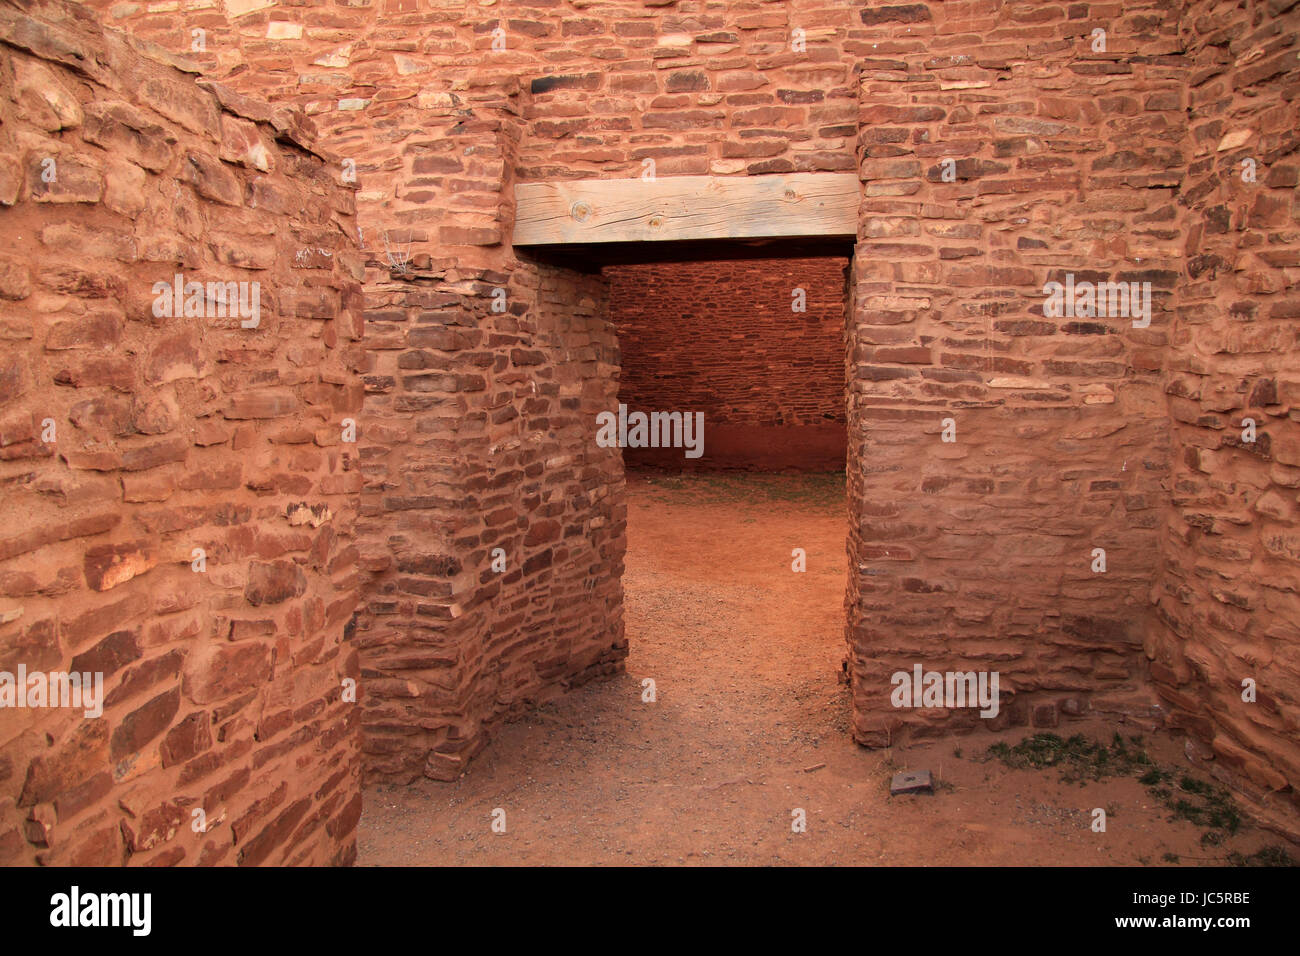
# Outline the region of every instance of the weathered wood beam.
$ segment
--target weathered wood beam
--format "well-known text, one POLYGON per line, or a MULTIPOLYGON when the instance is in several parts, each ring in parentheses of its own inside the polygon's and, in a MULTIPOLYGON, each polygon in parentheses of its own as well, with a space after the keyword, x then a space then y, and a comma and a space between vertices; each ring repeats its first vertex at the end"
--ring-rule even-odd
POLYGON ((645 180, 634 178, 522 183, 515 185, 516 213, 513 241, 518 246, 581 243, 804 237, 855 237, 861 185, 856 173, 797 173, 728 177, 688 176, 645 180))

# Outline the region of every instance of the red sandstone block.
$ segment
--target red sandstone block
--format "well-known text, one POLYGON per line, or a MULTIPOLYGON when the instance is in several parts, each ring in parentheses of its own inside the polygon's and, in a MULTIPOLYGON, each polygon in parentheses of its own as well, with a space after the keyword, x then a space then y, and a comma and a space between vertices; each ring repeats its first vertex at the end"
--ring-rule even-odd
MULTIPOLYGON (((287 794, 287 784, 282 781, 273 791, 256 800, 231 823, 232 836, 236 844, 247 837, 260 821, 266 819, 273 810, 284 802, 287 794)), ((229 797, 222 797, 223 801, 229 797)))
POLYGON ((180 688, 174 688, 158 696, 121 719, 114 729, 111 740, 110 758, 114 761, 119 761, 126 757, 137 753, 169 726, 179 706, 180 688))
POLYGON ((267 138, 257 125, 251 122, 227 115, 221 118, 220 133, 221 138, 219 154, 222 160, 258 170, 265 173, 273 170, 274 152, 268 147, 267 138))
POLYGON ((239 644, 220 645, 207 648, 200 654, 192 654, 185 665, 182 686, 187 698, 196 704, 203 705, 240 697, 266 681, 272 674, 271 649, 261 642, 244 642, 239 644))
POLYGON ((120 339, 122 331, 122 322, 118 317, 110 313, 101 313, 84 318, 57 322, 51 327, 44 346, 48 350, 81 349, 88 348, 107 349, 116 345, 120 339))
POLYGON ((125 292, 125 283, 119 274, 102 272, 92 272, 72 266, 62 265, 43 270, 40 274, 40 282, 56 291, 85 298, 99 299, 111 298, 119 302, 123 300, 125 292))
POLYGON ((57 856, 42 858, 38 855, 37 860, 44 865, 55 865, 79 867, 106 867, 123 865, 125 852, 119 825, 95 828, 88 822, 83 834, 79 834, 71 844, 60 849, 57 856))
POLYGON ((130 359, 126 356, 87 356, 76 358, 69 358, 62 360, 69 363, 59 368, 52 377, 56 383, 80 388, 84 387, 105 386, 124 392, 130 392, 136 375, 130 359))
POLYGON ((150 352, 145 367, 145 379, 152 384, 162 384, 184 378, 197 378, 201 373, 206 364, 200 357, 197 344, 189 332, 164 337, 159 340, 150 352))
POLYGON ((1032 286, 1037 278, 1033 269, 1019 267, 974 266, 950 270, 947 281, 954 286, 1032 286))
POLYGON ((45 525, 6 539, 0 539, 0 562, 51 543, 99 534, 112 529, 120 523, 122 515, 114 513, 89 515, 69 521, 45 525))
POLYGON ((574 74, 548 75, 534 78, 531 82, 531 92, 535 95, 551 92, 557 90, 585 90, 589 91, 600 89, 602 74, 595 72, 588 73, 574 74))
POLYGON ((76 157, 51 144, 51 148, 34 150, 28 153, 26 164, 31 199, 43 203, 98 203, 102 197, 104 187, 102 170, 87 158, 76 157), (50 180, 47 173, 53 174, 50 180))
POLYGON ((30 385, 30 374, 28 361, 23 354, 12 353, 6 357, 0 357, 0 405, 10 402, 22 395, 30 385))
MULTIPOLYGON (((359 822, 362 809, 362 797, 361 793, 356 793, 338 812, 326 825, 327 832, 333 837, 345 837, 355 831, 359 822)), ((321 794, 317 792, 318 800, 321 794)))
POLYGON ((679 110, 665 113, 647 113, 642 116, 642 126, 646 129, 661 129, 676 130, 699 129, 710 127, 720 127, 726 115, 719 111, 695 110, 679 110))
POLYGON ((41 243, 52 250, 83 258, 107 258, 130 262, 136 259, 135 242, 129 232, 105 227, 91 229, 77 223, 58 222, 48 224, 41 228, 39 234, 41 243))
MULTIPOLYGON (((612 93, 653 93, 658 91, 657 76, 638 73, 612 73, 609 79, 609 88, 612 93)), ((543 129, 543 123, 534 124, 534 128, 539 135, 548 135, 543 129)), ((588 125, 582 121, 574 121, 574 127, 578 130, 585 129, 588 125)))
MULTIPOLYGON (((247 237, 212 232, 209 237, 211 250, 217 261, 242 269, 261 270, 274 268, 277 260, 277 254, 273 245, 262 243, 251 243, 247 237)), ((291 301, 296 305, 299 301, 310 302, 310 299, 299 299, 298 290, 293 290, 287 294, 283 294, 286 301, 291 301)), ((268 291, 261 291, 261 308, 267 308, 268 291)))
POLYGON ((541 21, 529 19, 510 19, 505 22, 508 33, 515 33, 534 38, 546 37, 552 33, 552 26, 541 21))
POLYGON ((248 582, 244 592, 246 600, 254 606, 280 603, 305 592, 307 585, 307 580, 302 570, 293 561, 277 561, 272 563, 250 562, 248 570, 248 582))
MULTIPOLYGON (((679 70, 668 73, 665 79, 665 89, 668 93, 695 92, 708 90, 710 86, 707 74, 700 70, 679 70)), ((661 104, 655 103, 654 105, 657 109, 661 104)))
POLYGON ((129 543, 96 546, 86 551, 82 562, 87 583, 93 590, 106 591, 148 571, 157 565, 157 558, 147 540, 129 543))
POLYGON ((874 360, 880 362, 894 362, 902 364, 933 364, 932 354, 929 348, 915 346, 917 347, 880 348, 874 349, 874 360))
POLYGON ((108 720, 84 720, 77 723, 67 737, 56 745, 52 752, 35 757, 29 765, 17 806, 26 807, 47 802, 93 776, 104 765, 108 755, 107 745, 109 732, 108 720))
POLYGON ((153 76, 134 89, 135 96, 143 103, 188 130, 210 140, 215 140, 220 136, 219 113, 216 100, 210 93, 200 89, 187 77, 183 79, 158 76, 153 76))
POLYGON ((549 548, 529 557, 522 563, 522 572, 526 577, 540 571, 552 567, 555 560, 555 551, 549 548))
POLYGON ((500 244, 502 240, 502 233, 499 225, 483 227, 468 227, 444 225, 439 227, 439 241, 448 245, 492 246, 500 244))
POLYGON ((137 694, 146 692, 161 683, 172 681, 178 676, 186 653, 179 649, 174 649, 158 657, 144 661, 124 671, 120 683, 106 696, 105 705, 111 707, 137 694))
POLYGON ((258 865, 270 858, 272 853, 283 844, 299 821, 306 813, 312 802, 311 797, 305 797, 287 807, 274 821, 245 843, 238 851, 238 865, 258 865))
POLYGON ((126 819, 122 821, 122 831, 129 849, 133 853, 144 852, 172 838, 184 829, 187 833, 191 818, 186 799, 167 802, 144 813, 137 819, 126 819))
POLYGON ((242 189, 239 179, 232 171, 225 167, 217 157, 196 151, 188 151, 182 168, 185 181, 191 184, 200 196, 211 201, 227 205, 237 206, 242 204, 242 189))
POLYGON ((750 14, 737 17, 734 24, 737 29, 749 31, 754 30, 787 26, 787 16, 784 12, 775 11, 767 13, 750 14))
POLYGON ((143 471, 168 463, 184 461, 190 447, 189 441, 180 436, 152 443, 138 445, 123 451, 120 456, 120 468, 127 471, 143 471))
POLYGON ((527 546, 533 546, 553 542, 559 540, 561 533, 561 526, 559 522, 552 520, 534 521, 529 527, 523 543, 527 546))
POLYGON ((26 264, 16 259, 8 257, 0 257, 0 298, 12 300, 22 300, 31 294, 32 287, 30 270, 26 264))
POLYGON ((656 33, 656 25, 652 22, 640 20, 615 21, 613 30, 615 35, 622 37, 636 37, 640 38, 653 37, 656 33))
MULTIPOLYGON (((903 127, 875 126, 864 126, 859 132, 856 122, 849 134, 853 132, 858 132, 859 141, 865 146, 888 144, 894 144, 906 142, 910 134, 909 130, 903 127)), ((821 131, 821 135, 828 135, 825 131, 821 131)))
POLYGON ((796 107, 788 107, 768 106, 736 111, 731 118, 732 125, 737 127, 746 126, 794 126, 802 123, 807 115, 803 109, 796 107))
POLYGON ((232 397, 223 411, 223 417, 236 420, 263 419, 278 417, 291 413, 297 409, 298 403, 293 393, 282 390, 265 390, 238 394, 232 397))
POLYGON ((547 360, 546 354, 537 350, 512 349, 510 353, 510 360, 512 365, 517 366, 536 366, 544 364, 547 360))
POLYGON ((54 799, 54 809, 59 820, 66 824, 82 812, 100 803, 110 794, 114 784, 112 774, 104 771, 77 785, 54 799))
POLYGON ((861 165, 861 173, 864 180, 912 178, 919 177, 922 171, 922 165, 919 160, 901 158, 899 159, 872 159, 864 160, 861 165))
POLYGON ((57 816, 53 807, 48 804, 38 804, 30 811, 24 828, 27 841, 37 847, 46 848, 51 846, 54 842, 54 830, 57 816))
POLYGON ((930 22, 933 18, 928 4, 921 3, 878 6, 859 10, 859 15, 863 24, 869 26, 876 26, 889 23, 912 24, 930 22))
POLYGON ((603 33, 606 26, 604 21, 591 18, 565 18, 560 21, 562 35, 566 37, 591 36, 603 33))
POLYGON ((915 124, 940 122, 946 118, 946 111, 940 106, 919 106, 905 107, 881 105, 865 106, 860 112, 859 120, 866 127, 889 124, 915 124))
POLYGON ((726 142, 722 143, 722 155, 726 158, 757 158, 778 156, 789 148, 788 142, 784 140, 753 140, 744 143, 726 142))
POLYGON ((0 652, 0 668, 14 674, 17 665, 22 662, 31 670, 48 670, 57 666, 63 658, 59 642, 57 624, 53 618, 44 618, 28 624, 15 632, 11 630, 6 636, 3 648, 0 652))

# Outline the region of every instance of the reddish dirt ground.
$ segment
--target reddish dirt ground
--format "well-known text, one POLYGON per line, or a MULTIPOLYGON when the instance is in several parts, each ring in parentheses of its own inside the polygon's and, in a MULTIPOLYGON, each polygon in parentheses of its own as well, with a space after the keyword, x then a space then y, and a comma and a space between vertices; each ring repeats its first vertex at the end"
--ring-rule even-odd
MULTIPOLYGON (((1219 863, 1232 850, 1246 855, 1281 840, 1247 825, 1219 846, 1201 846, 1204 828, 1176 819, 1131 776, 1064 784, 1057 769, 1013 770, 985 753, 996 740, 1015 744, 1032 732, 1022 728, 877 751, 861 749, 849 739, 847 687, 837 681, 843 650, 846 522, 842 476, 630 476, 626 608, 630 653, 625 676, 583 687, 502 730, 457 782, 368 787, 359 836, 360 865, 648 864, 1007 865, 1219 863), (938 784, 935 795, 889 797, 888 780, 897 770, 930 768, 938 784), (791 572, 791 549, 807 550, 807 573, 791 572), (1092 808, 1108 810, 1107 832, 1092 833, 1092 808), (792 833, 792 810, 806 811, 807 832, 792 833), (655 680, 656 703, 641 701, 646 677, 655 680), (506 833, 492 832, 492 813, 505 810, 506 833)), ((1142 744, 1157 763, 1180 774, 1190 772, 1179 741, 1146 733, 1142 744)), ((1108 741, 1116 730, 1129 737, 1142 729, 1088 721, 1060 729, 1108 741)))

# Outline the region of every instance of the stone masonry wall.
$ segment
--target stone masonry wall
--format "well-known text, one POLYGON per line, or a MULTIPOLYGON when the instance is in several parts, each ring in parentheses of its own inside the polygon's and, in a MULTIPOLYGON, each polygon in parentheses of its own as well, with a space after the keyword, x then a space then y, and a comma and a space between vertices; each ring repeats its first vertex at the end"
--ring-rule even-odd
POLYGON ((368 347, 373 350, 361 452, 366 483, 362 565, 373 573, 357 629, 367 698, 364 722, 368 773, 388 779, 453 779, 486 741, 491 726, 595 676, 619 672, 626 652, 621 613, 625 517, 619 449, 600 449, 590 440, 597 412, 616 405, 617 345, 606 311, 605 280, 552 267, 515 262, 510 273, 491 273, 455 292, 438 280, 374 292, 390 301, 367 314, 368 347), (506 293, 507 311, 491 311, 495 287, 506 293))
MULTIPOLYGON (((594 677, 620 672, 626 652, 622 621, 621 569, 625 546, 622 462, 617 449, 599 449, 591 439, 597 412, 616 405, 617 343, 608 316, 606 280, 548 264, 521 261, 506 244, 475 251, 392 253, 372 265, 367 289, 365 407, 361 452, 365 481, 359 541, 366 577, 357 629, 367 699, 363 721, 367 773, 403 782, 420 775, 452 780, 486 743, 492 726, 594 677)), ((454 222, 457 211, 489 198, 509 222, 518 128, 515 95, 508 84, 452 124, 425 128, 420 144, 430 154, 463 156, 476 179, 429 184, 454 222)), ((433 233, 424 225, 408 233, 415 244, 433 233)))
POLYGON ((1175 724, 1189 733, 1188 753, 1253 797, 1257 811, 1269 815, 1300 799, 1300 524, 1296 506, 1300 475, 1300 350, 1296 321, 1300 318, 1300 206, 1295 197, 1300 178, 1300 11, 1294 2, 1201 2, 1190 4, 1181 29, 1189 60, 1189 171, 1181 197, 1188 213, 1166 391, 1172 430, 1171 482, 1161 530, 1162 564, 1154 594, 1159 620, 1146 639, 1152 675, 1175 724), (1242 700, 1247 678, 1255 683, 1254 701, 1242 700))
POLYGON ((1124 710, 1143 679, 1142 642, 1149 624, 1148 592, 1156 569, 1160 482, 1168 470, 1161 377, 1181 241, 1177 195, 1184 168, 1184 69, 1177 51, 1177 10, 1169 4, 944 4, 883 8, 875 35, 890 64, 862 69, 859 147, 864 193, 854 274, 855 310, 850 324, 849 495, 850 506, 849 669, 856 739, 879 747, 913 735, 968 729, 982 722, 973 709, 893 707, 891 675, 921 665, 927 671, 998 671, 1003 707, 990 724, 1048 727, 1089 708, 1124 710), (1050 317, 1044 314, 1046 281, 1149 280, 1153 299, 1150 327, 1137 329, 1128 317, 1050 317), (1092 49, 1094 29, 1106 30, 1105 53, 1092 49))
MULTIPOLYGON (((340 156, 355 157, 364 180, 359 199, 365 234, 427 220, 431 184, 465 190, 473 178, 462 155, 424 143, 424 129, 455 124, 501 89, 519 93, 519 176, 526 179, 639 176, 651 158, 659 175, 718 174, 854 170, 858 64, 889 66, 888 51, 878 49, 881 31, 908 33, 926 8, 920 4, 886 8, 903 14, 889 17, 858 3, 821 0, 661 0, 645 3, 628 0, 518 0, 486 7, 475 0, 377 0, 370 2, 243 0, 185 0, 176 8, 126 0, 90 0, 105 19, 172 50, 193 52, 191 29, 203 29, 203 51, 193 53, 208 73, 242 90, 302 105, 340 156), (801 53, 791 47, 796 36, 804 40, 801 53)), ((445 245, 497 243, 501 225, 490 202, 478 219, 448 222, 430 239, 445 245)), ((987 5, 962 1, 946 5, 964 9, 987 5)))
MULTIPOLYGON (((359 445, 366 484, 358 541, 366 597, 355 625, 375 694, 366 702, 368 758, 375 772, 455 774, 492 719, 621 660, 618 592, 597 585, 621 565, 620 464, 564 439, 585 492, 564 525, 604 535, 554 577, 555 587, 592 593, 565 665, 525 668, 486 698, 475 689, 495 624, 526 605, 531 579, 479 578, 492 520, 526 538, 536 517, 527 504, 561 489, 495 460, 551 447, 551 411, 610 401, 614 364, 604 287, 591 277, 519 259, 509 245, 514 180, 639 176, 653 159, 657 176, 859 170, 865 186, 849 323, 851 554, 847 629, 856 739, 879 746, 909 733, 968 728, 972 713, 891 708, 889 675, 904 667, 998 669, 1010 698, 999 721, 1047 726, 1091 706, 1153 719, 1139 692, 1149 668, 1176 720, 1260 792, 1294 780, 1285 678, 1293 669, 1289 568, 1286 330, 1291 235, 1292 3, 1284 0, 1026 3, 986 0, 909 3, 541 0, 489 7, 466 0, 92 2, 105 20, 196 58, 210 77, 308 111, 337 155, 340 178, 354 170, 366 280, 367 397, 359 445), (1046 317, 1043 285, 1071 274, 1078 280, 1151 282, 1151 325, 1135 329, 1127 316, 1046 317), (1244 668, 1261 675, 1261 700, 1248 712, 1232 699, 1244 668), (1253 449, 1223 443, 1251 410, 1265 436, 1253 449), (1223 172, 1248 152, 1259 157, 1259 182, 1249 189, 1223 172), (462 508, 485 487, 493 489, 496 520, 462 508), (543 415, 529 393, 565 381, 543 415), (576 335, 595 358, 577 358, 561 336, 576 335), (416 543, 447 562, 408 559, 416 543), (941 440, 950 417, 957 441, 941 440)), ((549 639, 533 628, 529 654, 545 660, 549 639)), ((497 669, 519 652, 497 642, 497 669)))
POLYGON ((360 811, 358 709, 344 694, 360 670, 344 639, 359 581, 354 531, 360 486, 356 446, 344 442, 345 421, 360 411, 361 258, 355 249, 354 200, 313 147, 310 120, 242 98, 178 68, 170 55, 103 28, 77 4, 0 3, 0 487, 0 671, 103 673, 102 716, 67 707, 0 710, 0 863, 70 865, 349 863, 360 811), (246 283, 248 312, 221 315, 214 292, 185 293, 188 310, 169 310, 158 296, 179 274, 189 283, 246 283))
POLYGON ((705 429, 703 456, 688 460, 679 449, 623 449, 628 466, 653 463, 669 467, 842 470, 845 456, 844 363, 846 259, 824 258, 724 260, 607 267, 612 309, 623 363, 619 399, 632 410, 702 412, 705 429), (792 292, 802 289, 804 301, 796 303, 792 292))
POLYGON ((401 2, 348 6, 229 0, 185 13, 128 3, 94 3, 106 21, 198 59, 208 73, 242 91, 293 103, 315 117, 337 156, 336 176, 357 185, 359 240, 367 257, 365 327, 365 409, 358 419, 358 450, 365 484, 357 529, 363 594, 355 626, 363 673, 363 744, 368 774, 385 779, 454 778, 485 742, 491 725, 590 677, 618 672, 626 652, 621 615, 622 459, 591 442, 596 412, 616 405, 616 351, 603 280, 545 264, 520 262, 508 245, 525 105, 517 70, 537 57, 516 52, 488 68, 485 22, 463 4, 401 2), (494 570, 492 548, 505 550, 505 571, 494 570), (204 30, 198 52, 192 29, 204 30))
POLYGON ((622 566, 621 459, 594 448, 594 404, 584 451, 565 445, 582 475, 564 536, 605 559, 598 568, 576 557, 552 568, 518 565, 520 579, 480 576, 489 519, 528 537, 532 501, 568 493, 572 479, 548 460, 535 480, 516 469, 493 467, 496 445, 471 431, 481 416, 508 417, 523 450, 552 447, 551 416, 525 412, 525 400, 562 406, 571 396, 510 396, 486 374, 582 377, 581 400, 615 408, 616 375, 602 340, 608 309, 603 286, 551 265, 521 263, 509 246, 515 178, 641 175, 653 159, 660 174, 852 170, 855 61, 868 53, 861 10, 808 3, 708 6, 538 2, 498 11, 458 0, 390 0, 366 4, 232 0, 160 8, 150 4, 92 0, 104 20, 200 62, 206 74, 246 93, 296 105, 314 118, 339 159, 339 176, 356 176, 359 238, 366 256, 366 402, 357 433, 365 483, 358 533, 363 596, 355 627, 365 676, 364 737, 368 773, 393 779, 454 776, 484 741, 490 722, 596 673, 616 672, 625 654, 618 575, 622 566), (589 289, 595 362, 576 358, 567 342, 533 335, 547 326, 532 288, 568 287, 570 304, 589 289), (571 605, 535 608, 537 620, 570 617, 585 622, 551 634, 516 619, 540 576, 571 605), (496 288, 507 290, 506 313, 522 323, 485 340, 458 335, 492 313, 496 288), (503 684, 479 675, 507 667, 492 645, 530 660, 503 684), (464 507, 485 484, 501 502, 491 519, 464 507), (411 563, 412 528, 425 533, 429 561, 411 563), (533 651, 492 636, 527 626, 533 651), (512 345, 545 356, 537 365, 513 367, 512 345), (401 362, 429 363, 426 376, 396 373, 401 362), (442 452, 434 462, 411 454, 407 441, 442 452), (788 49, 793 29, 805 30, 805 52, 788 49))

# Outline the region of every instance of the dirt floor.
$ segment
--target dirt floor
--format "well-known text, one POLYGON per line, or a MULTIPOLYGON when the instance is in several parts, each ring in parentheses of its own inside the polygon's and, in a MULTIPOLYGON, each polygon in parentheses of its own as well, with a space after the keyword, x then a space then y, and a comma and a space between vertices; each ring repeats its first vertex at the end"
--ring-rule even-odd
MULTIPOLYGON (((1097 766, 1095 753, 1079 764, 1015 770, 988 749, 1000 740, 1014 746, 1034 732, 1019 728, 877 752, 860 748, 849 739, 847 688, 836 680, 843 654, 846 513, 842 475, 630 477, 626 609, 630 653, 626 675, 582 688, 501 731, 458 782, 367 787, 359 838, 360 865, 553 864, 1154 865, 1241 862, 1280 840, 1236 820, 1230 803, 1203 791, 1177 740, 1096 722, 1072 724, 1061 732, 1109 744, 1119 730, 1126 755, 1145 754, 1155 763, 1130 774, 1066 783, 1097 766), (889 797, 891 774, 921 767, 934 772, 935 794, 889 797), (807 552, 807 572, 791 572, 791 550, 807 552), (1093 808, 1107 809, 1106 832, 1092 832, 1093 808), (506 833, 492 832, 493 811, 505 810, 506 833), (792 832, 793 812, 805 811, 806 832, 792 832), (643 702, 643 680, 653 679, 656 702, 643 702)), ((1047 760, 1061 748, 1048 740, 1047 760)))

